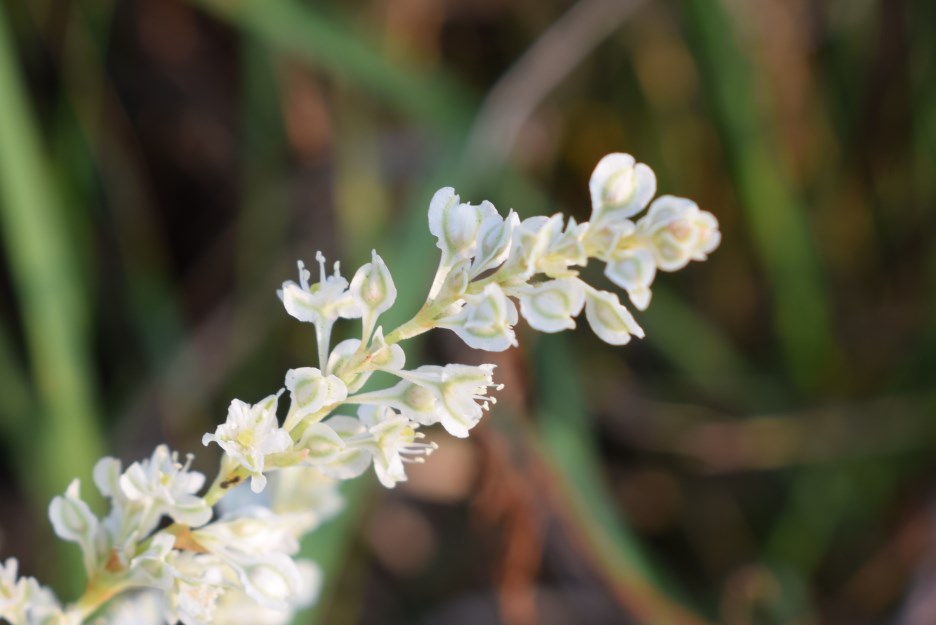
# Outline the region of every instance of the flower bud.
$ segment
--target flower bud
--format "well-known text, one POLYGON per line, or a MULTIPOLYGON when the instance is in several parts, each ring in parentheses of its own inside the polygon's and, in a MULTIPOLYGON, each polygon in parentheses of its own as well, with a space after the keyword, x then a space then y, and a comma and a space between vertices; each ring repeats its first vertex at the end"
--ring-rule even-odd
POLYGON ((611 292, 589 289, 586 295, 585 310, 587 319, 595 334, 602 340, 613 345, 622 345, 628 343, 632 334, 643 339, 644 333, 631 314, 620 302, 617 295, 611 292))
POLYGON ((457 312, 438 321, 438 327, 451 329, 467 344, 471 347, 488 351, 503 351, 517 343, 512 327, 517 322, 518 316, 514 303, 508 299, 501 287, 494 283, 489 283, 480 294, 465 297, 466 304, 457 312))
POLYGON ((650 286, 655 278, 656 266, 653 250, 646 248, 639 247, 624 249, 616 252, 605 268, 605 274, 613 283, 626 290, 631 301, 639 310, 644 310, 648 307, 651 296, 650 286))
POLYGON ((98 521, 88 506, 80 497, 80 481, 76 478, 69 485, 64 496, 56 496, 52 501, 49 507, 49 517, 56 535, 64 540, 78 543, 82 551, 84 566, 89 575, 95 570, 97 564, 96 541, 96 536, 98 528, 98 521))
POLYGON ((310 366, 288 370, 285 377, 285 385, 290 394, 291 404, 284 428, 289 432, 299 423, 308 417, 320 411, 323 407, 343 401, 347 395, 347 388, 340 378, 334 375, 325 376, 317 369, 310 366))
POLYGON ((478 245, 476 254, 471 266, 470 275, 473 278, 490 269, 495 268, 506 260, 510 252, 512 235, 514 230, 520 223, 519 217, 512 209, 505 219, 498 213, 488 215, 481 224, 478 235, 478 245))
POLYGON ((687 199, 670 196, 662 196, 653 202, 647 215, 638 222, 638 233, 648 238, 651 242, 656 264, 662 271, 675 271, 682 268, 692 260, 704 260, 710 252, 716 248, 720 241, 717 221, 714 216, 699 209, 695 202, 687 199))
POLYGON ((585 301, 585 284, 577 278, 562 278, 528 286, 517 290, 520 303, 520 311, 531 327, 542 332, 552 333, 574 328, 576 324, 573 318, 581 312, 585 301))
POLYGON ((443 251, 443 258, 447 257, 451 259, 472 256, 477 244, 478 233, 482 222, 486 217, 498 214, 495 208, 488 200, 477 206, 460 202, 459 197, 450 186, 437 191, 430 202, 429 215, 429 225, 431 233, 438 238, 437 246, 443 251))
POLYGON ((656 176, 649 167, 641 163, 637 164, 631 154, 611 153, 600 160, 591 177, 590 186, 592 205, 592 215, 591 220, 593 224, 628 218, 638 213, 646 207, 656 190, 656 176))

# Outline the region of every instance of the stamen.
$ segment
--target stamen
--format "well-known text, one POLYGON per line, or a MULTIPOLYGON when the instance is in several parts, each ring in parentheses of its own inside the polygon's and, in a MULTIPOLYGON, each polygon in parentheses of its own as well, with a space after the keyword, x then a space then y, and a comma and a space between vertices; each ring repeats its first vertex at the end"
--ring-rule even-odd
POLYGON ((324 256, 321 251, 316 251, 316 261, 318 262, 320 270, 320 280, 323 284, 326 280, 326 271, 325 264, 326 260, 324 256))
POLYGON ((309 289, 309 279, 311 274, 306 268, 303 261, 299 260, 297 263, 299 271, 300 285, 303 290, 308 291, 309 289))

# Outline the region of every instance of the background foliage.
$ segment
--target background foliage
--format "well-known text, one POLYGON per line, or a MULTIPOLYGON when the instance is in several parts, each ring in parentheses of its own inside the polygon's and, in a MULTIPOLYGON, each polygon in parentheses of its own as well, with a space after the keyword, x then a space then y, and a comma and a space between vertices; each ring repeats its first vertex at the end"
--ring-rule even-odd
MULTIPOLYGON (((221 419, 232 396, 255 401, 280 385, 284 370, 313 360, 313 336, 284 315, 273 290, 318 249, 355 267, 377 246, 397 279, 404 314, 417 308, 436 260, 424 217, 430 193, 442 184, 524 215, 560 211, 588 219, 588 174, 603 153, 626 150, 657 170, 661 192, 691 197, 720 218, 724 243, 707 263, 658 279, 652 308, 638 316, 649 337, 623 349, 608 348, 583 329, 570 337, 521 336, 521 348, 496 357, 502 400, 471 443, 449 440, 406 487, 384 493, 369 476, 352 485, 347 515, 323 529, 305 549, 325 567, 329 584, 319 607, 298 620, 331 624, 462 623, 874 623, 929 624, 936 606, 933 519, 936 345, 936 4, 922 0, 580 0, 366 0, 319 2, 294 0, 5 0, 0 5, 0 471, 0 549, 71 596, 80 589, 76 548, 54 546, 44 511, 50 498, 107 452, 132 461, 165 440, 210 472, 216 457, 197 441, 221 419)), ((487 360, 441 334, 423 344, 425 362, 487 360)))

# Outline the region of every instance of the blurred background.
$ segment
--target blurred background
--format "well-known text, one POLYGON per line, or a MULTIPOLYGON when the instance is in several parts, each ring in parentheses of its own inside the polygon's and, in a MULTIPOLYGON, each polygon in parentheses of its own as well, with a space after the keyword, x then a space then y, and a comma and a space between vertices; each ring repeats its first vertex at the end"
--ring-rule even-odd
MULTIPOLYGON (((76 547, 52 540, 45 507, 73 476, 87 476, 101 454, 137 460, 160 442, 198 454, 197 468, 213 475, 218 452, 201 448, 199 437, 223 420, 231 397, 256 401, 281 385, 286 368, 314 364, 314 335, 282 311, 274 290, 319 249, 352 271, 377 247, 401 291, 392 321, 402 322, 424 299, 437 257, 425 216, 432 191, 450 184, 472 203, 485 199, 526 216, 560 211, 587 220, 589 173, 603 154, 625 150, 657 171, 660 192, 692 198, 720 219, 724 241, 708 262, 657 277, 652 307, 637 316, 649 336, 621 349, 604 345, 587 328, 553 337, 520 330, 520 348, 495 356, 501 400, 468 442, 434 434, 442 449, 402 487, 386 492, 369 473, 349 486, 347 512, 314 535, 304 550, 324 567, 328 583, 319 605, 296 622, 342 624, 936 624, 936 245, 936 3, 920 0, 329 0, 1 0, 0 25, 0 555, 20 557, 24 573, 45 576, 67 599, 80 592, 76 547)), ((410 348, 410 362, 486 362, 452 336, 441 332, 410 348)))

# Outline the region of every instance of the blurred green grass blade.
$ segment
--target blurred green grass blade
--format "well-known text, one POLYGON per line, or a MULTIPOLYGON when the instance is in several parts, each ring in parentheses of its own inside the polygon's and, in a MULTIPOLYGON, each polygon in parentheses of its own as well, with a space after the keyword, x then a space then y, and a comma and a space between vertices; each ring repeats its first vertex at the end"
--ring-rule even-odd
POLYGON ((34 402, 27 376, 15 353, 6 327, 0 324, 0 392, 4 398, 0 405, 0 436, 4 437, 3 447, 13 454, 22 454, 29 443, 29 429, 30 415, 34 414, 34 402))
POLYGON ((754 245, 770 281, 775 327, 790 376, 803 391, 817 388, 833 374, 841 359, 834 337, 819 258, 805 212, 782 169, 781 159, 776 156, 777 147, 768 140, 769 132, 756 96, 750 68, 733 36, 733 26, 721 3, 707 0, 686 0, 687 25, 697 43, 706 88, 717 116, 754 245))
POLYGON ((719 330, 699 315, 676 294, 663 285, 654 285, 653 301, 648 311, 640 316, 639 322, 646 331, 646 342, 655 348, 699 389, 720 400, 732 403, 756 398, 756 403, 759 408, 781 401, 781 392, 770 384, 766 377, 757 376, 756 370, 719 330))
MULTIPOLYGON (((62 84, 62 108, 68 111, 68 120, 82 140, 80 156, 69 160, 70 169, 78 170, 80 164, 87 164, 83 182, 89 189, 101 188, 107 197, 107 209, 102 230, 112 236, 120 257, 120 272, 135 328, 151 368, 156 371, 167 363, 173 347, 181 338, 181 320, 170 289, 165 242, 153 217, 155 210, 141 165, 142 158, 125 138, 133 135, 118 97, 107 74, 106 59, 114 8, 113 0, 102 0, 97 2, 79 2, 72 7, 68 21, 68 32, 59 58, 62 84)), ((36 29, 42 31, 41 17, 36 16, 36 29)), ((55 43, 46 41, 47 47, 54 48, 55 43)))
POLYGON ((603 478, 597 450, 590 438, 592 430, 585 418, 587 409, 581 386, 577 379, 578 368, 567 338, 562 336, 543 336, 539 341, 534 354, 537 391, 541 404, 539 424, 539 440, 544 458, 551 463, 561 482, 560 486, 573 516, 582 529, 592 553, 620 587, 629 591, 623 599, 639 622, 696 624, 705 622, 671 599, 675 587, 652 562, 635 535, 617 511, 603 478))
POLYGON ((195 4, 280 50, 292 53, 370 93, 443 135, 450 135, 467 126, 476 99, 442 73, 419 71, 388 60, 384 54, 346 24, 317 10, 293 0, 241 0, 234 2, 223 0, 190 0, 195 4))
POLYGON ((237 218, 237 269, 239 288, 245 295, 258 288, 269 288, 264 282, 270 271, 270 259, 279 256, 287 243, 289 214, 288 187, 284 175, 289 159, 287 141, 282 119, 281 87, 277 82, 279 57, 254 36, 245 35, 242 42, 243 106, 242 122, 245 145, 240 158, 244 177, 241 200, 237 218))
MULTIPOLYGON (((0 224, 24 326, 31 367, 43 413, 43 421, 32 426, 38 444, 29 452, 34 463, 28 468, 39 491, 31 493, 42 506, 74 477, 90 478, 93 463, 102 455, 103 446, 95 416, 90 360, 85 342, 86 322, 75 270, 78 265, 71 255, 61 213, 41 150, 37 126, 31 114, 23 81, 19 74, 4 10, 0 8, 0 179, 0 224)), ((80 587, 80 576, 64 574, 63 579, 72 591, 80 587)))

